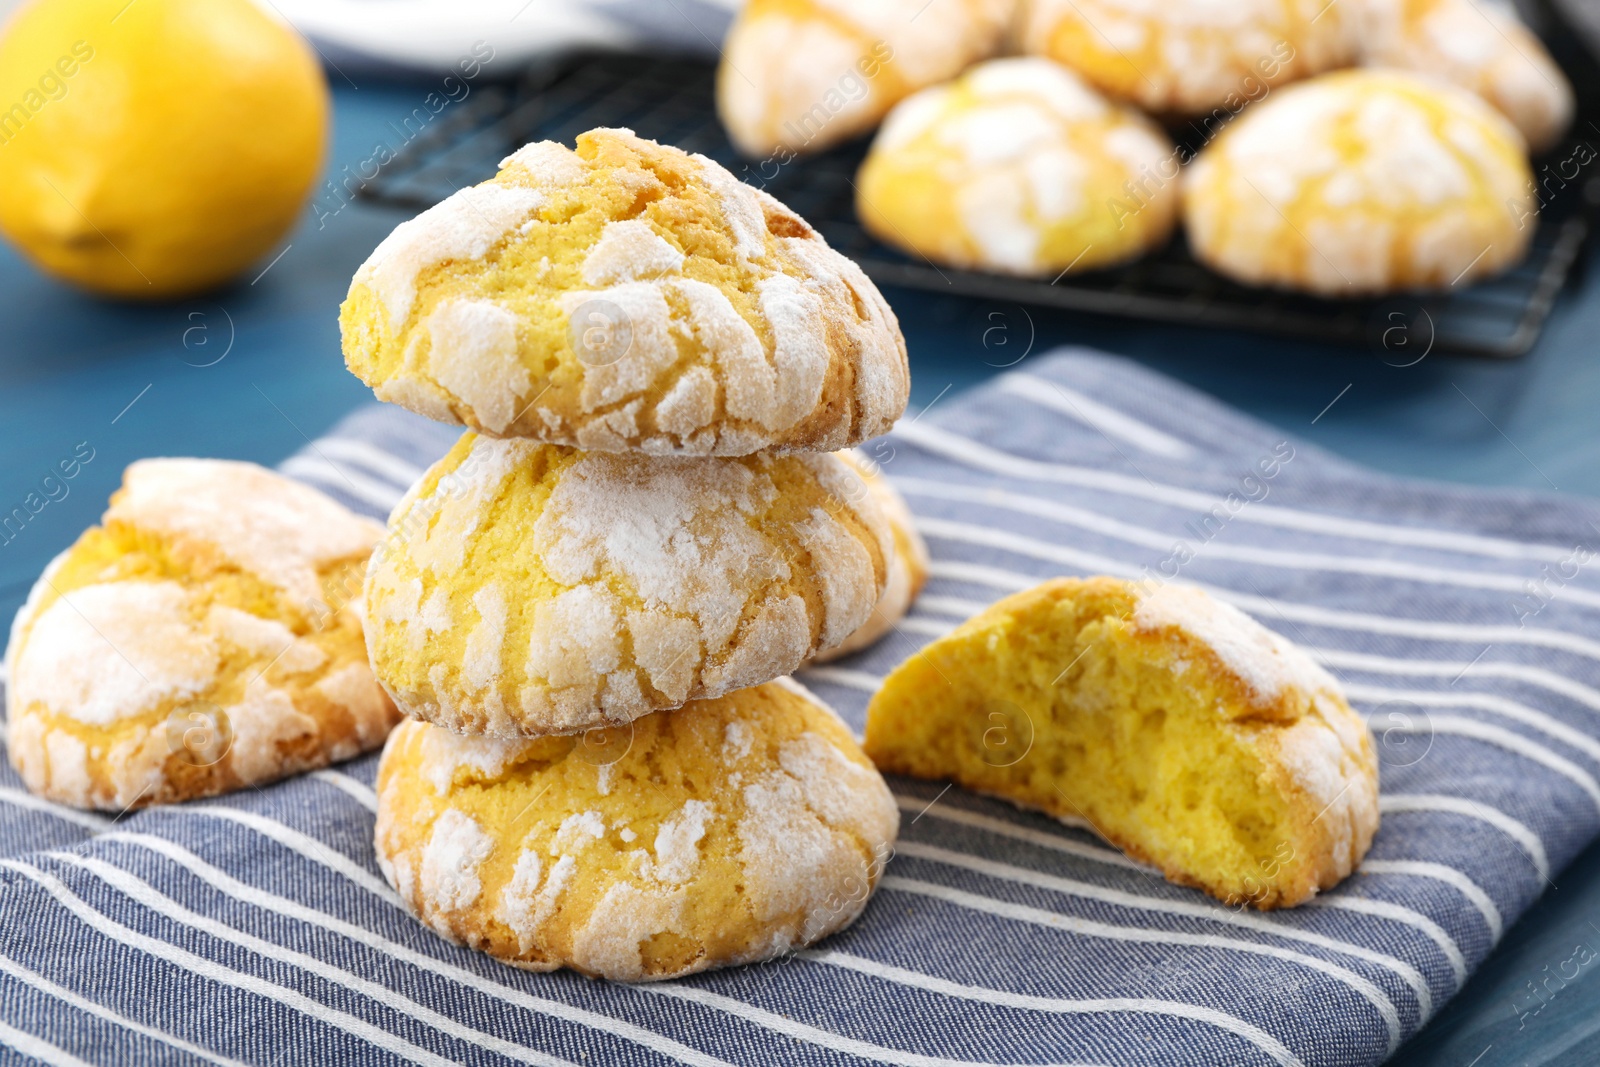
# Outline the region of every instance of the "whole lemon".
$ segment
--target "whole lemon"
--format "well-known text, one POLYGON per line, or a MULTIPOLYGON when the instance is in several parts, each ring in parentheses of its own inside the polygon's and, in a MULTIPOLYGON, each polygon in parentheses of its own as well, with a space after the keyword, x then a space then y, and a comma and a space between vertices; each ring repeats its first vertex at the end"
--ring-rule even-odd
POLYGON ((328 127, 328 91, 315 56, 300 36, 247 0, 36 0, 15 13, 0 35, 0 229, 42 270, 100 293, 133 298, 165 298, 205 290, 234 277, 269 251, 291 226, 320 170, 328 127))

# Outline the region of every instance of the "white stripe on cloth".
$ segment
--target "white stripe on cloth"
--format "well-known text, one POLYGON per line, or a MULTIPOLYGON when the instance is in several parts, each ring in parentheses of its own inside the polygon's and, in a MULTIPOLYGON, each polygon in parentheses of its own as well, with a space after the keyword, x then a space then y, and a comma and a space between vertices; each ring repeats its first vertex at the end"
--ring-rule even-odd
POLYGON ((1492 745, 1547 767, 1578 785, 1588 796, 1600 814, 1600 781, 1577 765, 1536 742, 1505 729, 1475 720, 1452 716, 1431 716, 1416 729, 1391 725, 1386 728, 1404 733, 1458 736, 1492 745))
POLYGON ((54 1067, 91 1067, 91 1065, 49 1042, 4 1023, 0 1021, 0 1047, 10 1048, 54 1067))
MULTIPOLYGON (((407 1010, 396 1001, 405 999, 381 986, 201 915, 172 899, 131 873, 99 860, 55 854, 85 867, 127 896, 167 917, 231 942, 259 955, 295 965, 400 1010, 407 1010)), ((410 962, 423 965, 436 974, 459 981, 466 973, 391 942, 368 930, 239 882, 170 841, 142 834, 117 832, 107 838, 142 845, 178 862, 227 895, 342 935, 410 962)), ((804 1026, 797 1033, 785 1028, 768 1027, 825 1047, 844 1049, 880 1062, 943 1064, 966 1067, 970 1062, 926 1057, 908 1061, 903 1052, 804 1026)), ((463 1027, 417 1003, 417 1018, 439 1031, 483 1045, 518 1061, 543 1064, 566 1063, 467 1027, 463 1027)), ((727 1067, 723 1062, 671 1041, 672 1048, 660 1048, 687 1062, 727 1067)), ((758 1010, 730 998, 713 997, 710 1006, 743 1018, 758 1010)), ((485 982, 483 991, 502 1000, 511 1000, 513 991, 485 982)), ((547 1014, 558 1004, 526 996, 547 1014)), ((610 1017, 584 1013, 592 1018, 611 1023, 610 1017)))
POLYGON ((310 773, 309 777, 325 782, 352 797, 374 814, 377 810, 377 799, 375 793, 364 784, 344 773, 330 769, 322 769, 310 773))
POLYGON ((1391 1055, 1400 1042, 1401 1026, 1397 1008, 1384 991, 1374 983, 1349 969, 1313 956, 1270 945, 1234 941, 1213 935, 1117 926, 994 899, 960 889, 896 875, 885 875, 880 884, 882 888, 903 891, 939 900, 971 910, 1079 936, 1119 941, 1165 945, 1184 944, 1264 956, 1298 964, 1319 972, 1351 988, 1372 1006, 1384 1023, 1388 1036, 1388 1051, 1391 1055))
POLYGON ((1464 872, 1444 864, 1427 861, 1396 859, 1375 859, 1370 856, 1362 861, 1361 869, 1364 874, 1383 874, 1418 877, 1439 881, 1456 889, 1474 905, 1483 917, 1489 930, 1491 943, 1497 943, 1503 934, 1503 918, 1498 908, 1485 890, 1464 872))
POLYGON ((1389 902, 1345 894, 1333 896, 1317 896, 1306 902, 1315 907, 1339 909, 1371 915, 1412 927, 1418 930, 1434 941, 1446 958, 1452 970, 1457 990, 1465 983, 1467 976, 1467 964, 1459 946, 1452 936, 1433 920, 1414 909, 1389 902))
MULTIPOLYGON (((1310 945, 1359 959, 1394 973, 1410 988, 1418 1000, 1420 1016, 1424 1021, 1432 1015, 1433 999, 1427 980, 1414 966, 1393 956, 1309 931, 1298 929, 1238 911, 1213 906, 1147 896, 1089 884, 919 842, 900 841, 895 846, 896 854, 927 860, 990 877, 1125 908, 1198 919, 1222 925, 1228 925, 1310 945)), ((1260 947, 1260 943, 1222 934, 1206 934, 1217 946, 1248 952, 1260 947)), ((1316 957, 1285 949, 1294 960, 1310 967, 1309 961, 1325 962, 1316 957)), ((1120 924, 1105 924, 1117 929, 1130 929, 1120 924)), ((1157 935, 1167 932, 1153 929, 1146 931, 1157 935)))
POLYGON ((213 936, 231 946, 290 966, 349 990, 423 1024, 444 1035, 495 1052, 510 1059, 540 1067, 577 1067, 572 1061, 527 1048, 483 1030, 463 1024, 428 1007, 422 1002, 311 956, 245 932, 237 927, 197 913, 128 871, 104 861, 71 853, 51 852, 51 856, 82 867, 131 900, 178 924, 213 936))
POLYGON ((1289 1067, 1302 1064, 1299 1058, 1271 1034, 1229 1013, 1184 1002, 1147 998, 1061 999, 1035 996, 963 984, 905 969, 838 950, 816 949, 799 952, 800 957, 861 973, 882 980, 943 995, 1015 1009, 1057 1014, 1100 1013, 1112 1012, 1162 1015, 1198 1021, 1228 1031, 1256 1045, 1277 1063, 1289 1067))
MULTIPOLYGON (((685 1001, 718 1010, 789 1038, 823 1048, 898 1067, 1001 1067, 995 1064, 933 1056, 877 1045, 799 1022, 789 1017, 696 986, 682 985, 644 984, 633 987, 642 993, 685 1001)), ((1092 1067, 1086 1064, 1056 1064, 1039 1067, 1092 1067)))
MULTIPOLYGON (((1252 615, 1277 617, 1325 627, 1427 640, 1469 643, 1475 647, 1495 643, 1538 646, 1600 660, 1600 643, 1573 634, 1528 626, 1454 623, 1388 616, 1288 602, 1195 583, 1252 615)), ((930 565, 930 576, 967 584, 976 584, 1010 593, 1032 588, 1046 578, 983 564, 935 559, 930 565)))
POLYGON ((0 786, 0 800, 20 808, 44 813, 96 832, 104 831, 114 823, 111 819, 92 813, 70 808, 13 788, 0 786))
POLYGON ((1542 841, 1536 833, 1525 824, 1497 809, 1470 798, 1435 794, 1379 794, 1379 812, 1385 816, 1395 813, 1430 813, 1441 812, 1468 817, 1487 823, 1516 841, 1529 858, 1540 880, 1548 881, 1550 874, 1550 864, 1542 841))
MULTIPOLYGON (((897 805, 904 811, 918 811, 930 817, 966 826, 1102 864, 1136 870, 1155 878, 1165 877, 1159 870, 1134 861, 1114 848, 1085 844, 983 815, 945 806, 936 810, 913 797, 896 794, 897 805)), ((1413 909, 1387 903, 1381 913, 1386 918, 1417 928, 1436 942, 1452 967, 1458 988, 1466 979, 1466 964, 1458 945, 1433 919, 1413 909)), ((1298 939, 1299 932, 1270 919, 1210 906, 1189 904, 1179 901, 1174 903, 1197 910, 1196 915, 1298 939)), ((1342 906, 1343 897, 1315 897, 1313 902, 1330 906, 1342 906)), ((1333 942, 1337 950, 1342 951, 1350 942, 1313 935, 1320 939, 1310 943, 1333 942)))
POLYGON ((731 1067, 726 1062, 656 1032, 613 1017, 549 999, 537 997, 465 970, 386 938, 372 930, 245 883, 213 865, 177 843, 149 834, 121 831, 108 835, 106 840, 130 843, 157 853, 183 867, 220 892, 254 906, 346 937, 416 968, 424 970, 512 1006, 613 1035, 695 1067, 731 1067))
POLYGON ((231 820, 248 827, 304 857, 312 860, 346 877, 393 907, 404 910, 403 904, 387 883, 341 853, 318 840, 275 820, 250 812, 218 805, 199 804, 186 806, 184 812, 231 820))
POLYGON ((1470 661, 1453 661, 1399 658, 1320 647, 1302 647, 1308 654, 1328 666, 1354 671, 1393 675, 1412 675, 1422 677, 1450 677, 1453 685, 1462 678, 1497 678, 1528 683, 1565 696, 1600 713, 1600 690, 1540 667, 1485 659, 1470 661))
POLYGON ((1464 691, 1454 692, 1402 689, 1342 681, 1342 688, 1350 699, 1380 706, 1393 703, 1411 704, 1419 709, 1428 707, 1478 710, 1506 718, 1530 727, 1579 751, 1600 764, 1600 742, 1591 736, 1548 715, 1515 701, 1497 695, 1464 691))
POLYGON ((357 466, 399 487, 402 493, 425 474, 425 468, 362 439, 336 436, 319 438, 316 444, 318 450, 329 459, 357 466))
POLYGON ((403 497, 403 492, 387 483, 355 471, 333 465, 331 461, 309 453, 303 453, 292 457, 279 465, 278 470, 285 475, 351 496, 387 513, 403 497))
POLYGON ((84 1013, 196 1057, 226 1067, 245 1067, 242 1062, 225 1057, 170 1034, 145 1025, 86 998, 0 955, 0 971, 27 985, 84 1013))
MULTIPOLYGON (((928 453, 955 461, 970 468, 1035 481, 1069 485, 1147 500, 1202 512, 1219 503, 1219 496, 1094 469, 1028 459, 998 450, 927 423, 913 421, 899 423, 890 435, 928 453)), ((1259 503, 1237 513, 1235 519, 1304 532, 1496 558, 1556 562, 1570 552, 1570 546, 1546 545, 1422 527, 1399 526, 1259 503)))
MULTIPOLYGON (((128 841, 159 852, 189 869, 220 891, 257 905, 303 921, 312 922, 370 945, 378 945, 398 956, 391 943, 368 931, 242 883, 207 863, 187 850, 165 839, 149 835, 119 831, 105 836, 104 841, 128 841)), ((344 790, 365 805, 364 792, 376 804, 376 795, 362 783, 338 772, 324 772, 328 775, 345 778, 350 788, 344 790)), ((430 959, 420 956, 435 973, 445 973, 443 966, 430 959)), ((1191 1005, 1194 1011, 1208 1010, 1191 1005)))
POLYGON ((995 385, 1000 391, 1020 397, 1056 413, 1064 415, 1109 437, 1113 437, 1151 454, 1178 460, 1191 458, 1195 452, 1193 446, 1128 414, 1051 380, 1019 371, 1014 371, 996 379, 995 385))
POLYGON ((276 1001, 306 1016, 343 1030, 401 1058, 441 1067, 451 1067, 451 1061, 358 1018, 298 992, 254 976, 238 972, 165 941, 149 936, 107 916, 90 906, 50 873, 17 860, 0 860, 0 867, 14 870, 38 884, 60 904, 101 935, 208 980, 276 1001))
MULTIPOLYGON (((1271 568, 1326 572, 1399 579, 1413 582, 1523 594, 1532 575, 1490 573, 1431 566, 1400 560, 1273 549, 1258 545, 1231 544, 1219 539, 1208 541, 1195 555, 1271 568)), ((1166 533, 1107 516, 1091 510, 992 487, 978 487, 905 476, 893 478, 893 484, 905 495, 1001 508, 1085 530, 1168 554, 1183 536, 1166 533)), ((1568 586, 1562 589, 1562 598, 1590 607, 1600 607, 1600 595, 1568 586)), ((926 532, 942 519, 917 516, 918 527, 926 532)), ((1090 569, 1107 569, 1097 564, 1090 569)), ((1100 559, 1084 554, 1085 559, 1100 559)))

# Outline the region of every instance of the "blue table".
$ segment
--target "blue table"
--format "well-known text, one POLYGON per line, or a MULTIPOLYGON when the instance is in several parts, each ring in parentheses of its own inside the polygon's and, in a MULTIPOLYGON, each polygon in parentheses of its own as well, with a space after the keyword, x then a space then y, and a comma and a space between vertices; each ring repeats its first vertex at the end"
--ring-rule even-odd
MULTIPOLYGON (((317 210, 244 280, 208 297, 150 306, 103 304, 41 277, 8 249, 0 249, 0 437, 0 517, 21 504, 61 460, 92 451, 93 458, 19 529, 0 534, 0 618, 9 619, 46 561, 96 519, 127 462, 150 455, 201 455, 276 463, 371 394, 343 369, 336 313, 354 269, 405 214, 353 204, 324 186, 317 210)), ((923 293, 888 291, 905 331, 915 374, 914 402, 924 406, 1059 343, 1083 344, 1134 357, 1307 440, 1388 472, 1600 496, 1600 280, 1587 268, 1569 288, 1532 355, 1512 364, 1468 362, 1431 355, 1412 367, 1396 368, 1371 351, 1040 311, 923 293)), ((1597 845, 1565 872, 1454 1002, 1394 1062, 1412 1065, 1580 1064, 1597 1061, 1589 1049, 1600 1037, 1600 849, 1597 845), (1579 945, 1590 947, 1591 963, 1572 963, 1579 945)), ((371 84, 337 89, 330 176, 400 142, 399 122, 421 104, 430 87, 371 84)))

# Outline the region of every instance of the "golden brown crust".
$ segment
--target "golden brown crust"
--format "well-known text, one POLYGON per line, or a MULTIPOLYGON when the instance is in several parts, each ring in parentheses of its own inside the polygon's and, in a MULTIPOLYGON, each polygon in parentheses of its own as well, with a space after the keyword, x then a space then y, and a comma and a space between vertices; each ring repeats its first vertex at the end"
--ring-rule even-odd
POLYGON ((837 647, 821 650, 811 658, 813 663, 825 663, 871 646, 892 630, 908 612, 927 580, 930 563, 927 546, 917 529, 909 507, 875 462, 857 449, 837 453, 860 481, 861 488, 875 499, 892 534, 893 546, 886 583, 868 618, 837 647))
POLYGON ((412 912, 442 935, 526 970, 566 968, 617 981, 650 981, 774 957, 814 942, 848 925, 860 914, 882 873, 898 829, 898 813, 888 789, 836 716, 804 689, 785 679, 587 735, 506 742, 453 735, 438 727, 407 721, 394 732, 379 767, 376 850, 383 873, 412 912))
POLYGON ((616 130, 598 129, 579 136, 577 152, 549 141, 528 145, 506 159, 495 179, 466 189, 397 228, 357 271, 340 315, 347 366, 383 399, 440 421, 462 423, 485 435, 526 438, 600 451, 639 451, 660 455, 744 455, 766 450, 831 451, 883 434, 905 409, 909 385, 904 342, 893 314, 872 282, 792 211, 711 161, 616 130))
POLYGON ((469 436, 429 471, 397 509, 367 577, 368 644, 377 676, 408 714, 463 732, 513 737, 575 732, 617 723, 770 680, 798 668, 810 654, 841 642, 867 618, 886 581, 894 547, 875 497, 832 455, 671 458, 584 452, 531 442, 469 436))
POLYGON ((145 460, 131 466, 100 527, 91 528, 44 572, 14 623, 6 659, 9 756, 30 790, 67 805, 115 811, 229 792, 357 755, 380 746, 399 715, 372 676, 362 636, 358 579, 380 528, 313 490, 250 464, 197 460, 145 460))

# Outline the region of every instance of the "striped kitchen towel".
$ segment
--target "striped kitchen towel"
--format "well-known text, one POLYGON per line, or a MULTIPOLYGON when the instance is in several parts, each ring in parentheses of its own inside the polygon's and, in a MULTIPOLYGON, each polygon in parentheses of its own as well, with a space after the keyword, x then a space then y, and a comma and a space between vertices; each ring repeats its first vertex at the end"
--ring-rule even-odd
MULTIPOLYGON (((1161 575, 1199 583, 1296 641, 1337 675, 1375 728, 1383 761, 1383 826, 1360 873, 1303 908, 1268 914, 1231 908, 1164 881, 1080 829, 934 783, 894 780, 903 835, 878 895, 851 930, 783 961, 637 987, 518 971, 445 942, 406 915, 379 875, 371 850, 376 757, 217 800, 105 818, 61 809, 28 796, 8 767, 0 772, 0 1046, 0 1057, 71 1062, 730 1064, 1378 1064, 1427 1021, 1600 826, 1600 584, 1592 563, 1600 506, 1545 495, 1405 482, 1355 467, 1122 360, 1079 351, 1039 358, 979 389, 936 405, 867 447, 915 510, 933 553, 932 579, 909 619, 873 650, 801 676, 860 730, 868 694, 903 656, 999 596, 1059 574, 1161 575)), ((362 409, 283 468, 371 515, 382 515, 456 433, 392 408, 362 409)))

